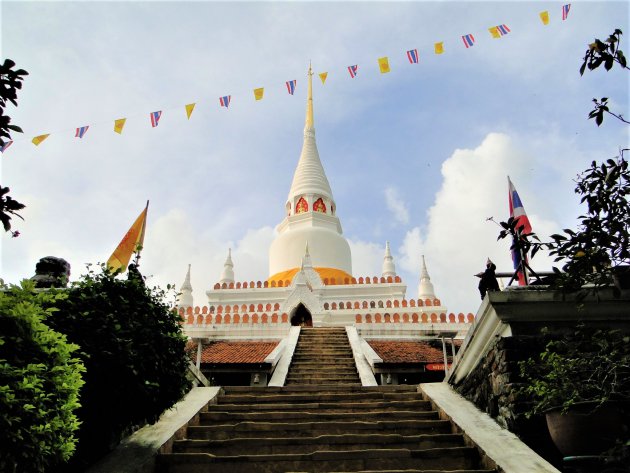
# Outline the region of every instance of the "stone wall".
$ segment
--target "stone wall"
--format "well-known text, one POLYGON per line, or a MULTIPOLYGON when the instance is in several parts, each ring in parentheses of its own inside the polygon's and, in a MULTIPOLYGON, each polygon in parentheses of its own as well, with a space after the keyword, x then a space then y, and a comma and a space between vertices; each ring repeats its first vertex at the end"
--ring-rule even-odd
POLYGON ((524 384, 520 374, 518 362, 535 356, 543 350, 547 340, 540 336, 527 335, 498 339, 486 356, 459 385, 453 386, 457 392, 495 419, 503 427, 513 432, 539 454, 558 466, 561 459, 549 436, 544 416, 537 416, 527 419, 524 414, 531 406, 531 401, 517 392, 524 384))

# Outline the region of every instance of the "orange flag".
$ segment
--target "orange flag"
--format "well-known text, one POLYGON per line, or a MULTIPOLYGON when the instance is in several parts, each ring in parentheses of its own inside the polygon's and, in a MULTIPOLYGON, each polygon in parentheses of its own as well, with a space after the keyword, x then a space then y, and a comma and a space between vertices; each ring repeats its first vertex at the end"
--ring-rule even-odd
POLYGON ((135 221, 123 238, 108 260, 107 265, 112 272, 119 270, 123 273, 127 268, 130 258, 134 252, 139 252, 143 244, 145 232, 147 214, 149 202, 147 200, 147 204, 145 208, 135 221))

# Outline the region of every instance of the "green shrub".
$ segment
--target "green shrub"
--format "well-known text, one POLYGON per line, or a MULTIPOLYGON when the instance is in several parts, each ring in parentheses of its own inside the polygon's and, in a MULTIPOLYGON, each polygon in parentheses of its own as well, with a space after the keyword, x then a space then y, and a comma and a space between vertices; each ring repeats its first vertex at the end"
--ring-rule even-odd
POLYGON ((66 342, 66 337, 49 328, 41 321, 56 309, 48 308, 66 296, 57 292, 34 292, 33 282, 24 281, 21 288, 16 286, 0 291, 0 472, 42 472, 50 466, 67 461, 74 451, 76 442, 75 431, 80 427, 75 411, 78 407, 78 392, 83 383, 81 373, 84 369, 82 363, 72 355, 79 347, 66 342))
POLYGON ((122 437, 128 434, 136 427, 157 420, 161 413, 183 397, 191 386, 186 377, 188 362, 184 352, 186 340, 181 331, 180 318, 165 302, 166 293, 156 288, 148 289, 141 278, 120 279, 102 268, 99 273, 91 270, 68 290, 68 297, 57 304, 59 310, 50 317, 47 323, 68 336, 69 340, 81 347, 79 355, 86 365, 85 382, 81 392, 82 404, 78 414, 82 422, 76 455, 71 468, 78 471, 116 446, 122 437))
MULTIPOLYGON (((527 416, 543 413, 550 409, 561 408, 564 413, 574 404, 582 402, 592 402, 598 405, 611 400, 630 401, 630 335, 615 329, 598 329, 579 324, 573 332, 566 334, 560 338, 552 339, 547 343, 544 350, 538 356, 519 363, 521 377, 529 383, 523 388, 522 393, 533 401, 533 405, 527 416)), ((543 334, 547 337, 547 332, 543 329, 543 334)))

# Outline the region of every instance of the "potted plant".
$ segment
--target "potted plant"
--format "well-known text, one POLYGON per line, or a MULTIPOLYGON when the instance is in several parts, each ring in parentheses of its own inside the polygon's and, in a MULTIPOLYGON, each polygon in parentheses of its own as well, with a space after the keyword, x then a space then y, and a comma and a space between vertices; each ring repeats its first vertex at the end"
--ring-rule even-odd
MULTIPOLYGON (((599 329, 580 324, 574 331, 550 340, 542 353, 519 364, 521 376, 526 383, 520 392, 532 401, 532 406, 525 416, 544 414, 553 441, 564 456, 587 455, 598 455, 612 447, 616 441, 628 436, 630 405, 630 336, 615 329, 599 329)), ((549 338, 549 334, 544 330, 544 336, 549 338)))

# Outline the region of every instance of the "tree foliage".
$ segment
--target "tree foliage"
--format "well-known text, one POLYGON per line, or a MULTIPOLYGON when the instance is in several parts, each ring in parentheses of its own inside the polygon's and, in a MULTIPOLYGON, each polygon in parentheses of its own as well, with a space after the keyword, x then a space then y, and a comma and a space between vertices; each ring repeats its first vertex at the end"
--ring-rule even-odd
MULTIPOLYGON (((14 70, 15 62, 7 58, 0 67, 0 148, 11 138, 11 131, 21 133, 22 129, 18 126, 11 124, 11 118, 4 113, 6 107, 9 101, 17 107, 17 91, 21 88, 24 77, 29 73, 22 69, 14 70)), ((5 231, 10 232, 12 215, 22 218, 17 212, 25 207, 25 206, 8 195, 10 188, 0 185, 0 220, 2 223, 5 231)), ((11 232, 14 237, 18 236, 19 232, 11 232)))
MULTIPOLYGON (((622 69, 628 70, 627 61, 622 51, 619 49, 622 31, 616 28, 606 41, 596 39, 591 43, 586 51, 580 70, 580 75, 583 75, 587 68, 592 71, 603 65, 606 71, 610 71, 616 62, 622 69)), ((624 123, 630 123, 620 114, 613 113, 608 106, 608 97, 603 97, 600 99, 593 98, 594 108, 588 115, 589 119, 595 119, 596 124, 599 126, 603 123, 604 113, 608 113, 624 123)))
POLYGON ((7 290, 0 291, 0 471, 9 473, 42 472, 52 466, 62 464, 69 459, 74 451, 76 442, 75 434, 80 424, 75 412, 79 405, 78 398, 79 390, 83 383, 81 373, 84 369, 83 364, 75 357, 78 346, 67 343, 66 337, 47 327, 42 321, 54 312, 53 306, 65 296, 57 292, 35 293, 32 281, 24 281, 21 287, 13 286, 7 290))
POLYGON ((580 222, 576 231, 565 229, 562 234, 551 235, 552 242, 544 245, 556 261, 563 261, 563 274, 559 274, 558 284, 565 289, 575 291, 587 284, 592 284, 596 288, 609 285, 615 281, 623 267, 630 264, 630 207, 628 200, 630 193, 630 172, 623 154, 616 159, 609 159, 602 163, 592 162, 590 167, 578 176, 575 192, 581 196, 581 203, 587 204, 587 212, 579 217, 580 222))
POLYGON ((548 342, 544 351, 535 357, 519 363, 521 377, 529 382, 521 391, 534 402, 528 416, 544 412, 549 409, 561 408, 564 413, 573 405, 580 402, 593 402, 601 404, 609 400, 630 400, 630 336, 617 330, 594 329, 581 324, 572 332, 560 338, 548 342))
POLYGON ((103 267, 98 272, 92 269, 69 289, 67 298, 58 304, 59 311, 48 318, 48 324, 67 335, 69 340, 81 347, 79 355, 86 365, 85 384, 81 392, 82 406, 78 413, 82 422, 77 453, 72 466, 62 471, 82 471, 85 465, 106 453, 137 426, 156 421, 160 414, 180 399, 190 388, 186 375, 188 362, 184 352, 186 340, 181 331, 180 318, 165 302, 166 293, 156 288, 148 289, 141 278, 120 279, 103 267))

